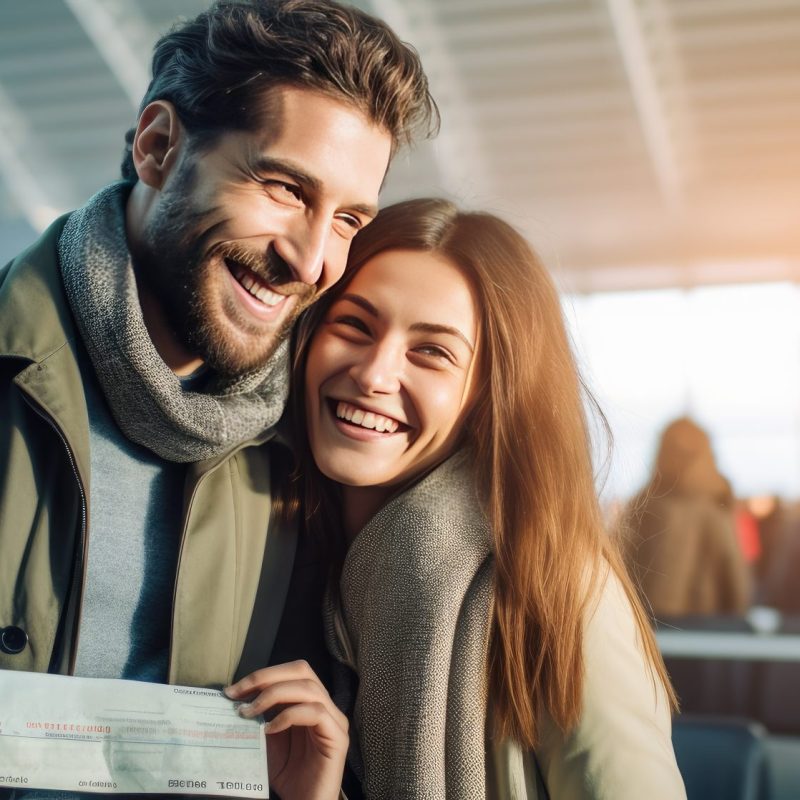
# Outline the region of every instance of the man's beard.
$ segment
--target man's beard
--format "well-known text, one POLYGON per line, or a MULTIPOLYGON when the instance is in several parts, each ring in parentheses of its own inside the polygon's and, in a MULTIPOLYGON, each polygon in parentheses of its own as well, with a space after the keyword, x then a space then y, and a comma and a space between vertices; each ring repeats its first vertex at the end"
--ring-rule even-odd
POLYGON ((240 242, 224 242, 207 249, 205 244, 216 228, 211 222, 215 209, 200 209, 193 206, 191 200, 195 169, 193 164, 185 162, 179 166, 172 187, 161 198, 157 214, 144 233, 143 239, 133 256, 137 278, 144 283, 159 304, 174 337, 191 353, 198 355, 211 370, 224 376, 238 376, 263 367, 290 331, 298 315, 316 299, 316 288, 296 281, 291 269, 271 246, 266 252, 248 247, 240 242), (237 305, 237 299, 224 287, 230 278, 223 273, 226 259, 242 264, 283 293, 299 295, 292 314, 283 321, 280 329, 266 332, 237 305), (231 334, 231 327, 246 334, 244 343, 231 334))

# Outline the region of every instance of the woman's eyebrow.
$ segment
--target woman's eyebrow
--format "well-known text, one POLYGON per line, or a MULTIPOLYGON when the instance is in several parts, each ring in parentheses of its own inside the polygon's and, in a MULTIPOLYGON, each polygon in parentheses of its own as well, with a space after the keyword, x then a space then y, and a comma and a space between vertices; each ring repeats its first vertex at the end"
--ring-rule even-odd
MULTIPOLYGON (((418 322, 411 326, 411 330, 437 334, 445 334, 454 336, 458 338, 467 346, 471 353, 474 352, 474 346, 464 334, 455 327, 432 323, 418 322)), ((376 319, 380 316, 378 309, 371 303, 360 295, 347 293, 340 296, 339 300, 346 300, 358 306, 376 319)))
POLYGON ((463 333, 455 327, 432 323, 418 322, 411 325, 411 330, 437 334, 445 334, 454 336, 460 339, 467 346, 471 353, 474 352, 474 347, 463 333))
POLYGON ((339 300, 346 300, 357 305, 372 316, 376 318, 380 316, 376 307, 364 298, 358 295, 346 293, 339 297, 339 300))

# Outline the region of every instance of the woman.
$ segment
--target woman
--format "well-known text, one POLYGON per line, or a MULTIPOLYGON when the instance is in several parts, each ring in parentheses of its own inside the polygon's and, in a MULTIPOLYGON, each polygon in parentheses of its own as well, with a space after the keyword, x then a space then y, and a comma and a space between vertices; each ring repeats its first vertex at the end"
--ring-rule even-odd
POLYGON ((294 397, 301 480, 286 487, 288 515, 300 509, 306 536, 338 553, 336 578, 326 611, 328 643, 337 658, 356 672, 358 680, 349 704, 340 687, 337 697, 353 716, 356 744, 350 756, 368 798, 684 798, 670 742, 671 691, 649 626, 611 541, 605 536, 596 497, 580 387, 554 286, 525 241, 511 228, 490 215, 461 213, 445 200, 415 200, 388 208, 354 241, 347 277, 313 308, 298 336, 294 397))

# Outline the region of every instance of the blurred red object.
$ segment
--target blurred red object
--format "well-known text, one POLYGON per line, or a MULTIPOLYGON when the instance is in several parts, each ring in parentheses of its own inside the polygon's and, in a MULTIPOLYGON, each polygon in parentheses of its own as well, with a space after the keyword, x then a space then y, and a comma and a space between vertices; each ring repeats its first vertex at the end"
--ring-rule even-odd
POLYGON ((752 564, 761 556, 761 545, 758 522, 756 518, 746 507, 739 505, 736 510, 735 517, 735 526, 740 547, 746 562, 752 564))

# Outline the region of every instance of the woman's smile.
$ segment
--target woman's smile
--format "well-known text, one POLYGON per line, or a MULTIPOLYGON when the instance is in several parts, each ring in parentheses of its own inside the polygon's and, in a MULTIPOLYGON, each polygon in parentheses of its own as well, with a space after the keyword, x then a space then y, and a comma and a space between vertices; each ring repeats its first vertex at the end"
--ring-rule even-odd
POLYGON ((408 426, 393 418, 379 412, 367 409, 362 406, 343 401, 331 401, 335 408, 334 412, 337 420, 346 422, 350 425, 382 433, 394 434, 403 427, 407 430, 408 426))
POLYGON ((451 454, 460 436, 464 412, 470 400, 478 317, 471 283, 450 260, 425 252, 393 250, 378 254, 358 270, 342 294, 334 300, 311 342, 306 369, 306 398, 308 433, 315 461, 324 475, 349 486, 396 486, 421 474, 451 454))

